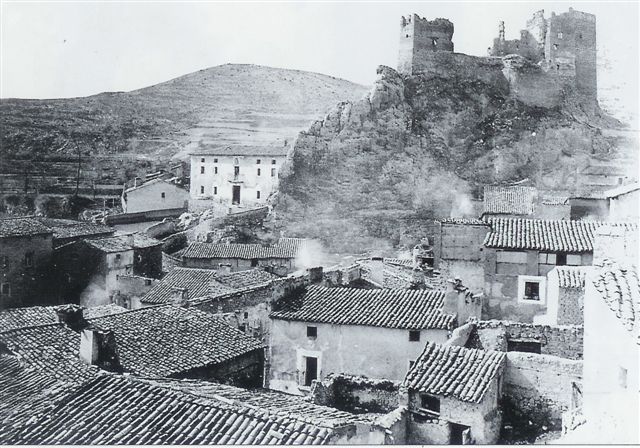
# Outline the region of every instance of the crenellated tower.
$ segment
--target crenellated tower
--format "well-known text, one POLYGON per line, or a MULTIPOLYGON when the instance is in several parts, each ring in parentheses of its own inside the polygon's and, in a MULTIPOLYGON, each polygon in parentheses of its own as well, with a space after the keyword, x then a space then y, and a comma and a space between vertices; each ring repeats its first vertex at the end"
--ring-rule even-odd
POLYGON ((430 21, 415 14, 410 14, 401 18, 401 29, 399 49, 399 55, 398 72, 406 74, 412 74, 420 70, 430 63, 431 59, 436 52, 453 52, 454 48, 452 38, 454 31, 453 23, 446 19, 440 18, 430 21))

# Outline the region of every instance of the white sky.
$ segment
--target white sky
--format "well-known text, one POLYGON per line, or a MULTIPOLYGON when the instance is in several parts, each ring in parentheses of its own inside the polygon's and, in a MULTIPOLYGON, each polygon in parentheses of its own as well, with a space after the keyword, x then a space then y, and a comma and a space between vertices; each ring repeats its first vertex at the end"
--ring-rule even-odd
POLYGON ((454 42, 456 52, 483 56, 497 33, 498 20, 506 21, 507 38, 517 38, 527 19, 537 10, 564 12, 569 6, 597 15, 599 57, 609 62, 599 75, 600 88, 616 87, 619 100, 637 109, 638 97, 639 13, 638 2, 617 3, 609 2, 436 2, 332 2, 244 3, 126 2, 14 2, 1 0, 1 64, 0 97, 47 98, 84 96, 106 91, 127 91, 151 85, 207 67, 228 63, 250 63, 318 72, 369 85, 375 80, 375 68, 381 64, 396 67, 400 16, 412 12, 428 18, 447 17, 455 24, 454 42))

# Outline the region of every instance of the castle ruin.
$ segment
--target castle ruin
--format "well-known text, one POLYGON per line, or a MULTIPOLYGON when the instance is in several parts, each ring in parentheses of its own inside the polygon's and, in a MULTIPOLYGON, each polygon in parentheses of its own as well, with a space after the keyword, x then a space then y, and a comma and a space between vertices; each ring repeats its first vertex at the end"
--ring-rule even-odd
POLYGON ((544 10, 537 11, 526 23, 526 28, 520 31, 520 39, 506 40, 504 22, 499 23, 498 36, 494 40, 487 57, 478 57, 455 53, 452 38, 455 26, 449 20, 441 18, 429 21, 414 14, 401 18, 398 72, 405 74, 429 73, 440 75, 464 76, 475 73, 482 79, 496 81, 500 76, 495 72, 500 70, 509 83, 511 92, 519 99, 530 104, 548 107, 557 105, 567 90, 573 90, 586 98, 597 100, 596 36, 596 19, 594 15, 569 8, 568 12, 560 14, 552 13, 548 19, 544 17, 544 10))

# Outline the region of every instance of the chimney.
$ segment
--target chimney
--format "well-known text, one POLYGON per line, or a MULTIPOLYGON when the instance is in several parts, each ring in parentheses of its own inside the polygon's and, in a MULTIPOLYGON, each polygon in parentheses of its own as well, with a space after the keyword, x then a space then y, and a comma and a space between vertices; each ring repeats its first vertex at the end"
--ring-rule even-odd
POLYGON ((316 267, 310 268, 308 270, 309 275, 309 279, 311 283, 317 283, 322 281, 323 279, 323 268, 321 265, 320 267, 316 267))
POLYGON ((412 270, 411 281, 411 289, 423 289, 425 286, 425 271, 419 268, 415 268, 412 270))
POLYGON ((384 286, 384 268, 383 257, 372 257, 370 265, 370 280, 380 286, 384 286))
POLYGON ((227 264, 220 263, 218 266, 217 274, 219 275, 223 275, 230 274, 231 272, 231 264, 225 263, 227 264))
POLYGON ((66 305, 62 305, 55 308, 59 322, 64 324, 71 329, 76 332, 80 331, 89 325, 83 315, 83 308, 74 304, 70 304, 66 305))
POLYGON ((90 326, 81 332, 81 337, 79 355, 80 359, 87 364, 91 365, 95 365, 102 369, 114 372, 122 370, 119 361, 115 336, 112 330, 105 330, 94 326, 90 326))
POLYGON ((172 294, 170 302, 172 305, 182 307, 188 307, 189 303, 189 293, 187 288, 183 288, 173 287, 172 290, 172 294))

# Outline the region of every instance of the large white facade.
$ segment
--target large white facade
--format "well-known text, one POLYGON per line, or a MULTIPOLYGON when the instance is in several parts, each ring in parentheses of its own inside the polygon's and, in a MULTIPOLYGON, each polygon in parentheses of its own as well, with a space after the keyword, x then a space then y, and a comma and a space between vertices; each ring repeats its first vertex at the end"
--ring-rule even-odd
POLYGON ((242 147, 234 151, 234 148, 225 148, 216 152, 215 150, 191 154, 191 167, 190 196, 192 200, 205 199, 212 200, 226 206, 253 206, 266 203, 268 196, 277 189, 279 172, 285 160, 287 147, 275 148, 260 147, 252 148, 242 147))

